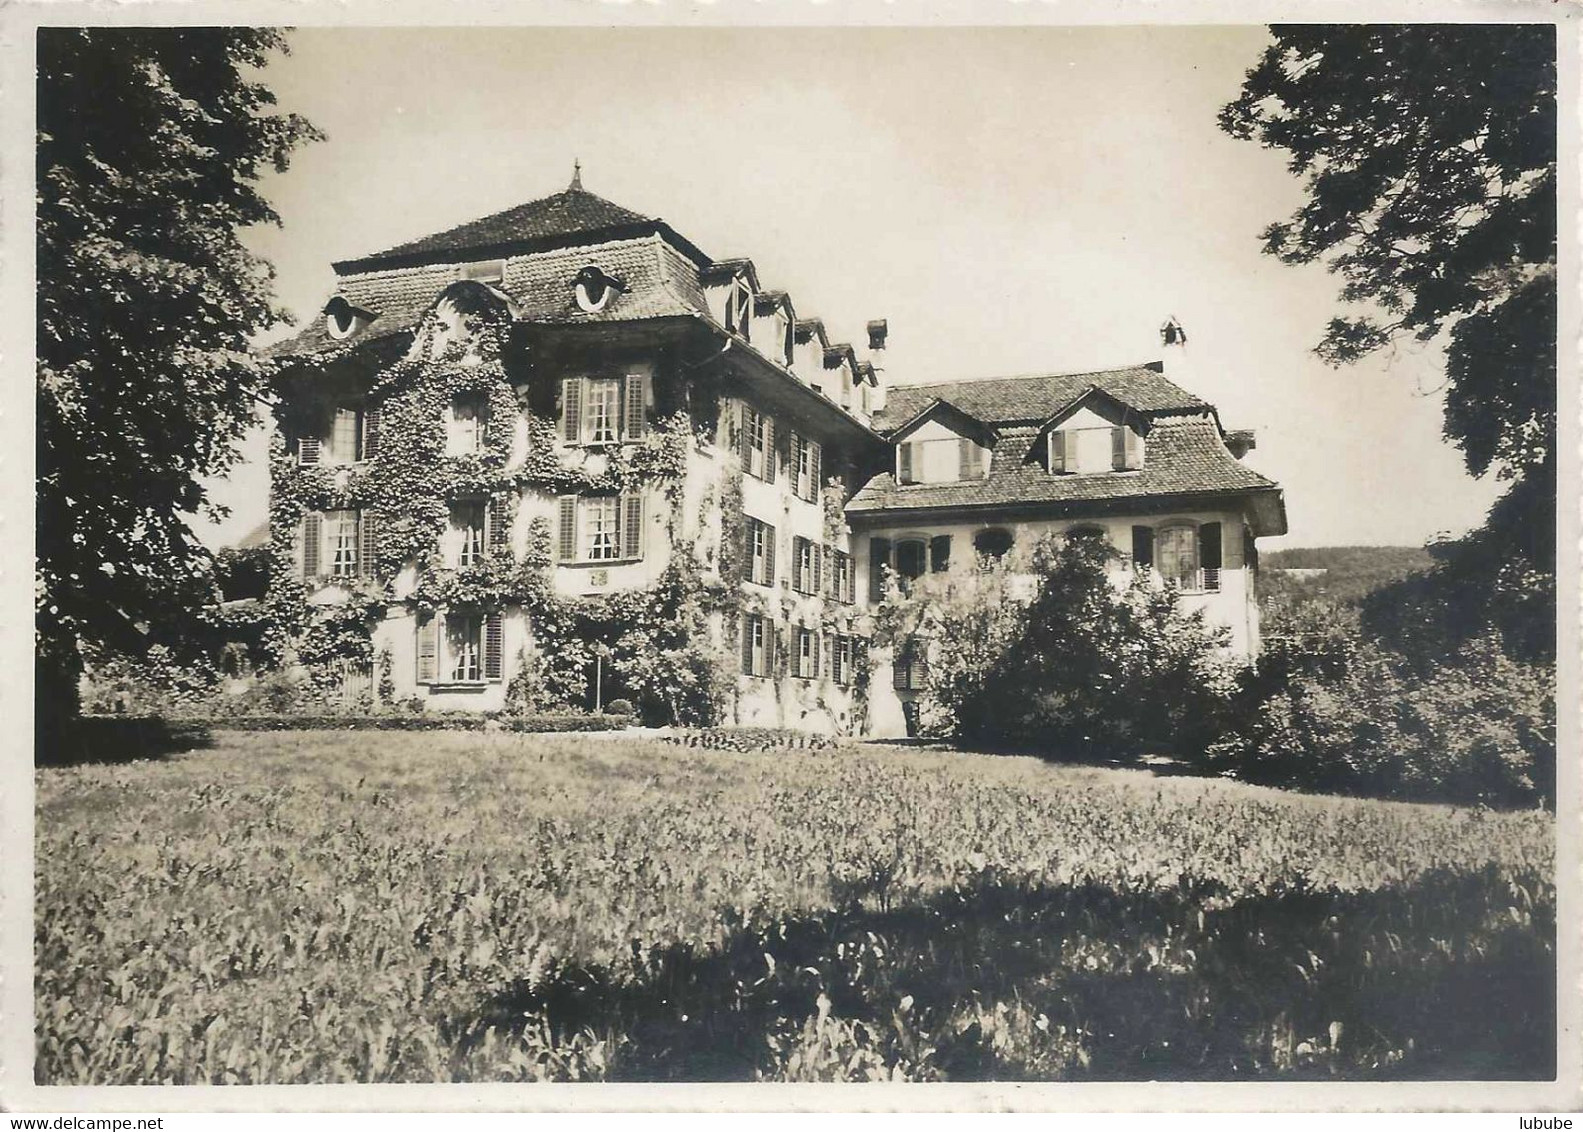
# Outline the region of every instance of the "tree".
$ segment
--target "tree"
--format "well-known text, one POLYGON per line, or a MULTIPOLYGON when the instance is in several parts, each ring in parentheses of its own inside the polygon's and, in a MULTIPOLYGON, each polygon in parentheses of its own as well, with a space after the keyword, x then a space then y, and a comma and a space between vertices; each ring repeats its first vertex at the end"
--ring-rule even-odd
POLYGON ((248 335, 285 317, 272 298, 273 268, 241 245, 240 228, 279 220, 256 186, 267 166, 283 172, 295 147, 320 135, 300 116, 268 112, 276 100, 254 73, 286 46, 280 31, 251 28, 44 28, 38 33, 37 227, 38 431, 36 621, 38 722, 42 736, 74 715, 84 648, 141 649, 149 627, 183 614, 193 587, 203 586, 209 559, 182 516, 215 512, 199 480, 229 467, 266 386, 247 350, 248 335))
POLYGON ((1345 280, 1340 297, 1359 311, 1332 318, 1316 352, 1334 364, 1353 361, 1403 336, 1445 342, 1445 431, 1476 476, 1490 471, 1518 481, 1470 544, 1441 545, 1431 586, 1434 605, 1460 609, 1461 641, 1516 610, 1527 622, 1507 639, 1548 640, 1553 621, 1556 359, 1556 36, 1550 24, 1309 26, 1272 28, 1275 41, 1247 76, 1239 97, 1222 109, 1220 124, 1229 134, 1290 152, 1290 171, 1305 178, 1307 199, 1292 218, 1265 229, 1265 251, 1290 264, 1324 261, 1345 280), (1489 583, 1498 574, 1522 590, 1503 594, 1489 583), (1503 559, 1491 572, 1490 549, 1503 559))
POLYGON ((914 638, 940 641, 931 651, 921 713, 927 723, 963 742, 982 747, 1048 751, 1065 758, 1129 756, 1150 749, 1196 757, 1218 733, 1239 664, 1226 655, 1227 631, 1207 624, 1201 611, 1182 610, 1175 587, 1159 585, 1143 570, 1119 590, 1108 575, 1115 551, 1098 539, 1059 539, 1051 536, 1033 546, 1027 562, 986 564, 970 577, 921 578, 907 595, 895 594, 875 615, 879 637, 904 650, 914 638))

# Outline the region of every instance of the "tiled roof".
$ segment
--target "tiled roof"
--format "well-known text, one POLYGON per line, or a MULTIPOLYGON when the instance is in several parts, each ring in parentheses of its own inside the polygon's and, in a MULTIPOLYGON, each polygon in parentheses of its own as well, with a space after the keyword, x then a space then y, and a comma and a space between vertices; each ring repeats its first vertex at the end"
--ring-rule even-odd
POLYGON ((1202 414, 1157 418, 1146 433, 1144 465, 1139 471, 1051 476, 1030 452, 1040 431, 1033 427, 1002 428, 991 459, 990 474, 982 480, 899 486, 889 472, 874 477, 847 503, 848 512, 919 508, 1093 501, 1276 489, 1275 483, 1233 458, 1221 440, 1219 428, 1205 407, 1202 414))
POLYGON ((974 417, 990 423, 1043 421, 1054 411, 1082 394, 1090 386, 1097 386, 1117 400, 1141 412, 1194 412, 1208 409, 1210 405, 1166 379, 1160 371, 1145 365, 1119 369, 1073 374, 1042 375, 923 385, 899 385, 890 387, 885 408, 874 416, 875 429, 882 432, 906 422, 934 398, 946 401, 974 417))
MULTIPOLYGON (((520 307, 518 318, 541 323, 614 322, 693 314, 707 311, 695 265, 667 243, 648 237, 596 245, 555 249, 509 259, 501 287, 520 307), (623 282, 626 289, 614 295, 601 311, 589 313, 577 307, 571 281, 581 267, 591 264, 623 282)), ((453 265, 428 265, 348 276, 341 281, 341 293, 349 302, 378 314, 368 327, 344 339, 331 339, 322 316, 317 312, 297 336, 259 351, 262 357, 274 358, 338 352, 413 328, 447 285, 457 281, 453 265)))
MULTIPOLYGON (((639 214, 575 187, 482 218, 372 254, 334 264, 338 272, 365 271, 391 265, 432 261, 458 262, 466 251, 485 251, 546 242, 595 242, 603 235, 635 235, 640 230, 659 229, 673 235, 662 221, 639 214)), ((688 244, 688 252, 697 251, 688 244)))

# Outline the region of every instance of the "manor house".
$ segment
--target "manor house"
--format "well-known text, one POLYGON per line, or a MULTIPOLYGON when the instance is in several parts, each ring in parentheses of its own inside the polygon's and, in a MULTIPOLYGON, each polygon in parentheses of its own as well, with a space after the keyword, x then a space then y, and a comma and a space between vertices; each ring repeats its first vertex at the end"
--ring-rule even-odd
POLYGON ((734 722, 853 734, 898 735, 926 672, 927 650, 873 642, 871 611, 887 592, 1011 553, 1047 532, 1105 538, 1115 549, 1118 580, 1145 568, 1229 630, 1234 649, 1257 650, 1256 538, 1286 532, 1281 489, 1242 463, 1253 436, 1223 429, 1215 408, 1169 380, 1159 362, 1101 371, 906 386, 887 368, 887 322, 870 320, 858 345, 839 340, 761 277, 750 259, 713 259, 669 225, 585 192, 577 176, 565 191, 378 253, 336 263, 337 292, 301 334, 269 349, 279 396, 271 472, 272 604, 296 610, 282 651, 305 666, 353 658, 384 696, 446 710, 496 710, 511 697, 579 703, 628 697, 663 717, 667 698, 713 678, 734 722), (688 652, 645 609, 697 618, 688 652), (362 626, 362 649, 335 649, 362 626))

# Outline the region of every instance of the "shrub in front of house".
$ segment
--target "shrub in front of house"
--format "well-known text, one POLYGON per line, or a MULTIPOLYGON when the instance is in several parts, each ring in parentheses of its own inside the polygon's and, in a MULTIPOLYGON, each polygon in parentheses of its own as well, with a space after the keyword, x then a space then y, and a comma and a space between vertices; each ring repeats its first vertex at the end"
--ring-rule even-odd
POLYGON ((1226 632, 1206 623, 1201 613, 1180 609, 1174 587, 1160 586, 1143 570, 1119 590, 1108 574, 1114 551, 1094 540, 1048 538, 1035 548, 1025 565, 988 564, 968 579, 931 580, 893 601, 881 617, 884 634, 901 649, 910 639, 933 639, 920 714, 928 729, 974 747, 1023 750, 1070 758, 1129 756, 1152 750, 1196 757, 1221 730, 1241 664, 1225 653, 1226 632))
POLYGON ((604 713, 608 715, 629 717, 635 714, 635 708, 631 701, 623 698, 619 698, 611 701, 604 706, 604 713))

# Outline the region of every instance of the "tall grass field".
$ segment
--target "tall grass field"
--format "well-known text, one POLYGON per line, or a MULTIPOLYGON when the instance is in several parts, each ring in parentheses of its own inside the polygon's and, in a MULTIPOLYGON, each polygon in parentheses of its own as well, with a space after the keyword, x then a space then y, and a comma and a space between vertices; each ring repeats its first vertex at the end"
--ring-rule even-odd
POLYGON ((1550 1078, 1555 1066, 1553 818, 1541 812, 1504 813, 1294 795, 1222 781, 881 746, 775 753, 703 752, 644 739, 460 733, 219 733, 214 746, 155 761, 39 769, 36 898, 36 1080, 46 1084, 680 1080, 913 1081, 972 1080, 1550 1078))

